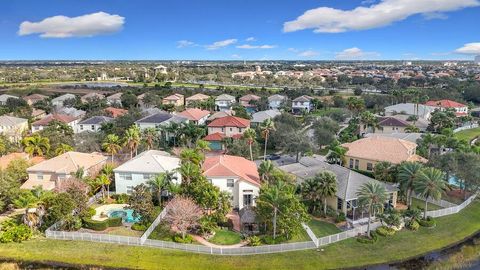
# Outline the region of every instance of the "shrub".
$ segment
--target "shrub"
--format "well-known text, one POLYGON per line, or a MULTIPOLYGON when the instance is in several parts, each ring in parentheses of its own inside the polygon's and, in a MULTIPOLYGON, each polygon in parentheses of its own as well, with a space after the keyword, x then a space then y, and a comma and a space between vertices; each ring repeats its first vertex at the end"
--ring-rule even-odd
POLYGON ((360 243, 368 244, 372 244, 376 242, 378 240, 378 236, 376 232, 375 231, 371 231, 370 236, 372 237, 362 236, 357 237, 357 241, 360 243))
POLYGON ((148 229, 147 225, 146 225, 142 223, 134 223, 131 227, 132 230, 139 231, 146 231, 148 229))
POLYGON ((93 217, 96 213, 96 210, 94 208, 90 207, 86 209, 80 214, 80 215, 82 219, 89 218, 93 217))
POLYGON ((110 218, 106 221, 108 221, 108 226, 111 227, 118 227, 122 226, 123 222, 122 224, 122 218, 120 217, 113 217, 115 218, 110 218))
POLYGON ((219 226, 223 228, 227 228, 228 230, 232 230, 234 225, 232 219, 227 219, 226 222, 223 222, 219 223, 219 226))
POLYGON ((263 243, 267 244, 268 245, 272 245, 281 243, 286 241, 287 239, 286 240, 285 236, 278 236, 274 239, 273 240, 273 236, 268 235, 266 236, 265 236, 261 239, 263 243))
POLYGON ((97 231, 101 231, 105 230, 109 227, 108 220, 100 221, 93 220, 90 218, 86 218, 82 220, 85 228, 90 229, 97 231))
POLYGON ((248 245, 251 246, 260 246, 261 244, 261 239, 257 236, 252 236, 248 238, 248 245))
POLYGON ((419 229, 420 225, 418 221, 414 219, 413 219, 409 221, 407 225, 407 228, 413 231, 417 231, 419 229))
POLYGON ((173 237, 173 241, 179 243, 189 244, 193 242, 193 240, 192 236, 187 234, 185 237, 186 238, 181 238, 183 237, 179 234, 178 234, 173 237))
POLYGON ((392 236, 394 235, 396 231, 394 229, 384 226, 382 226, 376 229, 376 233, 381 236, 387 237, 388 236, 392 236))
POLYGON ((31 229, 27 226, 23 224, 18 225, 14 224, 10 224, 7 226, 2 228, 2 231, 0 231, 0 243, 19 242, 21 242, 27 240, 31 238, 33 234, 31 229))
POLYGON ((119 204, 123 204, 128 202, 128 200, 129 196, 126 194, 115 194, 111 196, 113 197, 111 198, 115 199, 116 203, 119 204))
POLYGON ((346 221, 346 217, 344 213, 343 212, 339 212, 341 213, 338 213, 337 217, 336 215, 335 223, 338 223, 346 221))
POLYGON ((436 222, 435 219, 429 216, 429 217, 426 218, 428 219, 421 219, 418 221, 419 225, 425 227, 432 228, 436 226, 436 222))

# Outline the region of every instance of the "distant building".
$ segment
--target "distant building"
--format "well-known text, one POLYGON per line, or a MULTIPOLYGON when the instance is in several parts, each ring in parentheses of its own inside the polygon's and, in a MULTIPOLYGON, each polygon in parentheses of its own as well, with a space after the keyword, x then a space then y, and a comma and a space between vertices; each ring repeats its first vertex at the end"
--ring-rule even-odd
POLYGON ((44 95, 38 94, 31 94, 33 95, 24 96, 23 98, 27 103, 30 107, 31 106, 35 104, 40 101, 42 101, 48 98, 49 97, 44 95))
POLYGON ((122 109, 120 108, 108 107, 103 111, 110 113, 113 118, 116 118, 123 115, 128 113, 128 110, 122 109))
POLYGON ((442 110, 449 109, 454 109, 457 117, 466 116, 468 115, 468 106, 464 104, 450 100, 446 99, 442 100, 432 101, 427 101, 426 105, 439 108, 442 110))
POLYGON ((272 109, 280 109, 280 108, 287 99, 285 96, 276 94, 269 97, 268 98, 269 108, 272 109))
POLYGON ((251 113, 256 110, 254 109, 257 107, 251 102, 257 101, 261 99, 261 97, 251 94, 250 94, 240 97, 239 102, 240 100, 240 105, 246 108, 247 112, 251 113))
POLYGON ((96 132, 100 130, 102 125, 102 124, 113 121, 113 118, 108 117, 104 116, 94 116, 79 122, 76 126, 75 133, 79 133, 87 131, 92 132, 96 132))
POLYGON ((122 103, 121 99, 122 95, 122 93, 120 92, 115 94, 114 94, 107 97, 107 104, 110 105, 121 105, 122 103))
POLYGON ((81 97, 81 99, 82 103, 86 103, 93 100, 101 100, 105 98, 106 97, 102 94, 97 93, 95 92, 91 92, 81 97))
POLYGON ((268 119, 272 119, 277 116, 282 114, 277 110, 266 110, 264 111, 260 111, 253 114, 252 113, 252 118, 251 122, 252 126, 257 126, 261 124, 266 120, 268 119))
POLYGON ((313 98, 309 96, 305 95, 304 95, 294 99, 292 102, 292 113, 297 114, 299 114, 305 111, 306 112, 310 112, 312 109, 313 111, 313 101, 312 103, 313 98))
POLYGON ((205 124, 206 121, 210 115, 210 111, 203 110, 196 108, 189 108, 177 114, 178 115, 186 118, 191 122, 197 125, 201 125, 205 124))
POLYGON ((64 106, 64 102, 68 100, 75 99, 76 99, 76 96, 72 94, 65 94, 51 100, 52 105, 55 107, 62 107, 64 106))
POLYGON ((75 125, 79 122, 78 118, 73 117, 68 115, 58 114, 49 114, 43 118, 37 121, 36 121, 31 124, 32 128, 32 133, 35 132, 42 130, 46 127, 47 127, 49 123, 55 120, 66 124, 72 128, 74 131, 75 129, 75 125))
POLYGON ((148 128, 156 128, 154 129, 160 128, 169 124, 173 122, 179 124, 188 122, 188 119, 184 117, 170 114, 165 112, 154 114, 153 114, 140 119, 135 122, 136 124, 142 131, 148 128))
POLYGON ((6 94, 2 94, 1 96, 0 94, 0 105, 6 105, 8 99, 12 98, 14 99, 18 99, 18 97, 16 96, 14 96, 6 94))
POLYGON ((162 103, 162 104, 166 105, 171 104, 169 105, 173 105, 176 107, 184 106, 185 102, 184 97, 184 95, 175 93, 175 94, 163 98, 162 103))
POLYGON ((28 120, 26 119, 15 117, 5 115, 1 115, 3 116, 0 116, 0 133, 6 136, 10 141, 15 142, 19 142, 22 137, 22 133, 27 130, 28 130, 28 120))
POLYGON ((188 106, 192 104, 193 103, 197 102, 202 102, 206 101, 210 98, 209 96, 204 94, 199 93, 192 96, 186 98, 186 106, 188 106))
POLYGON ((475 56, 474 61, 476 64, 480 64, 480 55, 476 55, 478 56, 475 56))

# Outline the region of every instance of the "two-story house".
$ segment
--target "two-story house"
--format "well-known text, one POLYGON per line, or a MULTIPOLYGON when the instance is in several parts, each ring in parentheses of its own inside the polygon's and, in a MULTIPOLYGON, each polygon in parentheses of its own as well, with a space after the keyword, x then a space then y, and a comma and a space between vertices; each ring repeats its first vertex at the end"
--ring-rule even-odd
POLYGON ((207 101, 210 97, 207 95, 200 93, 198 93, 196 94, 186 98, 186 105, 187 107, 192 106, 195 104, 199 104, 199 103, 207 101))
POLYGON ((260 190, 260 178, 258 173, 256 164, 252 161, 246 159, 242 157, 227 155, 218 155, 220 156, 207 157, 204 162, 202 167, 204 176, 214 185, 218 187, 221 191, 225 191, 231 195, 230 199, 233 207, 239 210, 247 206, 255 206, 255 202, 260 190))
POLYGON ((210 111, 208 111, 196 108, 189 108, 177 114, 178 115, 188 119, 191 123, 192 122, 197 125, 204 125, 206 121, 210 115, 210 111))
POLYGON ((95 153, 90 154, 70 151, 56 157, 46 160, 28 168, 27 167, 28 179, 21 187, 23 189, 32 189, 40 185, 45 190, 51 190, 58 186, 62 180, 72 178, 75 173, 80 169, 84 170, 84 175, 94 177, 102 168, 105 164, 108 157, 95 153))
POLYGON ((268 99, 269 108, 272 109, 276 109, 276 110, 280 109, 280 108, 287 99, 285 96, 277 94, 271 96, 269 96, 268 99))
POLYGON ((3 116, 0 116, 0 133, 6 136, 9 140, 13 142, 17 142, 21 140, 23 132, 27 131, 28 129, 28 120, 26 119, 15 117, 5 115, 1 115, 3 116))
POLYGON ((176 94, 178 93, 171 95, 164 98, 163 97, 162 104, 167 105, 173 105, 176 107, 184 106, 184 96, 181 94, 176 94))
POLYGON ((225 116, 227 117, 217 118, 207 125, 208 129, 208 135, 202 139, 208 141, 212 150, 223 150, 223 142, 222 142, 225 137, 237 138, 241 137, 245 130, 245 129, 250 127, 250 120, 245 119, 233 116, 225 116))
POLYGON ((94 116, 87 119, 83 120, 76 124, 75 133, 79 133, 87 131, 90 132, 97 132, 101 129, 102 125, 102 124, 107 123, 113 121, 113 118, 108 117, 104 116, 94 116))
POLYGON ((305 95, 304 95, 294 99, 292 102, 292 113, 296 114, 300 114, 304 112, 310 112, 312 109, 313 111, 313 101, 312 103, 313 98, 309 96, 305 95))
POLYGON ((233 105, 236 101, 235 97, 232 96, 227 94, 223 94, 216 97, 215 102, 216 109, 219 111, 231 110, 233 105))
POLYGON ((178 184, 181 183, 181 175, 177 170, 180 166, 180 159, 172 156, 167 152, 155 150, 149 150, 141 153, 125 163, 114 169, 115 177, 115 187, 116 193, 123 193, 130 194, 135 186, 142 184, 147 184, 148 181, 160 173, 173 172, 176 178, 174 182, 178 184))

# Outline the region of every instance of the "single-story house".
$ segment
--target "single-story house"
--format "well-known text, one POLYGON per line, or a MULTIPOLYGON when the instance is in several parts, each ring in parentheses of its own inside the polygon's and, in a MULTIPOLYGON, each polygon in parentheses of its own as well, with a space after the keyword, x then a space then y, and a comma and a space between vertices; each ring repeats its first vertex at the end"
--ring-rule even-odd
POLYGON ((277 116, 281 114, 280 111, 279 111, 275 109, 271 109, 271 110, 260 111, 253 114, 252 113, 252 118, 251 122, 252 126, 257 126, 261 124, 266 120, 268 119, 272 119, 277 116))
POLYGON ((200 93, 198 93, 196 94, 186 98, 186 106, 190 106, 192 104, 207 101, 210 97, 210 96, 200 93))
POLYGON ((351 223, 352 222, 368 217, 368 212, 364 210, 359 206, 357 193, 362 185, 371 182, 375 182, 384 186, 389 195, 387 201, 385 201, 385 206, 396 207, 398 188, 392 184, 378 181, 374 179, 336 164, 329 164, 315 157, 303 157, 296 163, 280 166, 279 169, 295 176, 298 183, 300 184, 306 179, 314 177, 318 172, 329 171, 335 174, 337 182, 337 189, 336 196, 327 199, 327 205, 336 210, 345 214, 351 223))
POLYGON ((114 169, 115 177, 115 185, 116 193, 123 193, 130 194, 135 186, 146 183, 160 173, 169 172, 174 172, 177 179, 174 181, 177 183, 181 183, 181 175, 177 170, 180 166, 180 159, 172 156, 167 152, 155 150, 149 150, 141 153, 125 163, 114 169))
POLYGON ((62 107, 64 106, 64 102, 68 100, 75 99, 76 99, 76 96, 72 94, 68 93, 63 95, 62 95, 58 97, 52 99, 51 102, 54 107, 62 107))
POLYGON ((212 184, 216 186, 222 191, 226 191, 231 195, 230 199, 233 207, 240 210, 244 207, 249 206, 255 206, 255 201, 258 196, 261 184, 256 164, 252 161, 246 159, 242 157, 227 155, 219 155, 219 156, 206 157, 202 167, 203 173, 212 184))
POLYGON ((99 93, 93 92, 86 94, 81 97, 81 101, 84 103, 86 103, 93 100, 101 100, 105 99, 105 95, 99 93))
POLYGON ((176 93, 174 94, 163 98, 162 103, 163 104, 165 105, 170 104, 175 106, 176 107, 184 106, 185 102, 184 99, 184 95, 176 93))
POLYGON ((100 130, 102 125, 102 124, 113 121, 113 118, 108 117, 104 116, 94 116, 87 119, 80 121, 77 125, 76 123, 75 133, 79 133, 87 131, 92 132, 96 132, 100 130))
POLYGON ((112 105, 122 105, 121 96, 122 98, 123 93, 121 92, 119 92, 106 97, 107 103, 107 104, 112 105))
POLYGON ((84 171, 85 176, 90 176, 94 177, 103 167, 108 157, 102 155, 97 153, 92 153, 90 154, 70 151, 56 157, 46 160, 28 168, 27 167, 28 179, 21 187, 23 189, 32 189, 40 185, 45 190, 51 190, 58 186, 58 182, 64 180, 71 178, 73 174, 82 168, 84 171))
POLYGON ((31 106, 40 101, 42 101, 48 98, 49 97, 44 95, 38 94, 33 94, 25 96, 23 98, 27 103, 27 104, 31 106))

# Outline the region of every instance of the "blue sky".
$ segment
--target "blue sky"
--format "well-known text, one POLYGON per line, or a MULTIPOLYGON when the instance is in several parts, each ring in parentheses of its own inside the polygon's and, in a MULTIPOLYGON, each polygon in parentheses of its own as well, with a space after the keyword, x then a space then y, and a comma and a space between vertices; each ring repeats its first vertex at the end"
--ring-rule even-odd
POLYGON ((315 0, 161 0, 100 0, 3 0, 0 12, 0 60, 59 59, 86 59, 97 60, 146 59, 157 60, 168 59, 223 60, 298 59, 302 60, 429 59, 473 59, 474 55, 480 54, 480 0, 315 0))

